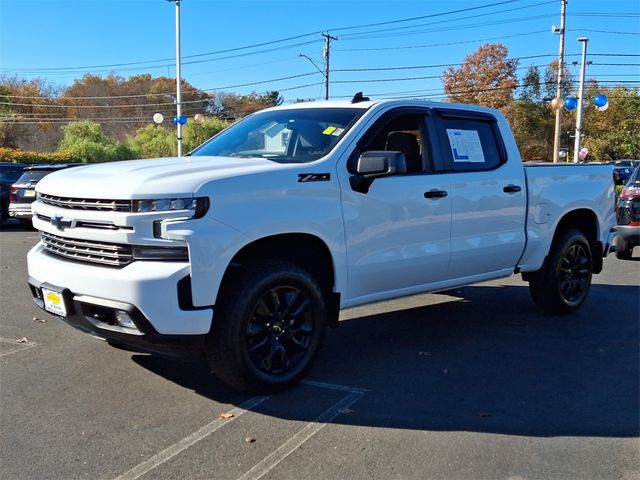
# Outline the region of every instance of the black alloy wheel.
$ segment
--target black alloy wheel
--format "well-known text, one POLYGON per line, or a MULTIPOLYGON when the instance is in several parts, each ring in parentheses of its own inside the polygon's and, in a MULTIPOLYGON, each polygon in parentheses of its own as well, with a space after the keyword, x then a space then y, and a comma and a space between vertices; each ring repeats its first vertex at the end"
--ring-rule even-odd
POLYGON ((545 262, 540 270, 527 275, 531 296, 535 303, 547 313, 560 314, 574 313, 584 302, 590 289, 593 270, 593 260, 590 243, 581 231, 569 229, 557 234, 545 262))
POLYGON ((314 332, 314 324, 310 308, 311 304, 309 299, 299 290, 292 286, 280 286, 273 288, 266 292, 253 308, 253 312, 247 326, 246 338, 249 357, 255 366, 260 370, 268 374, 279 374, 296 367, 308 352, 310 347, 314 332))
POLYGON ((581 303, 589 290, 591 278, 591 257, 583 245, 579 243, 575 243, 569 247, 561 261, 559 268, 559 285, 561 294, 567 304, 572 305, 581 303))
POLYGON ((257 264, 241 268, 223 283, 214 311, 213 325, 206 354, 213 371, 219 380, 237 390, 258 393, 283 390, 301 380, 308 372, 323 340, 327 318, 327 309, 324 292, 316 278, 296 264, 278 260, 264 260, 257 264))

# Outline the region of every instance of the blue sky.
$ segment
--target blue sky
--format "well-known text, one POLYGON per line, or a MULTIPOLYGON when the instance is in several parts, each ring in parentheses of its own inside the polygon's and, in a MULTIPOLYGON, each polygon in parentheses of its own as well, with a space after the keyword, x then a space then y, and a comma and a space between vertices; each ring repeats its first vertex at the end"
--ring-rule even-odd
MULTIPOLYGON (((520 60, 521 74, 528 65, 544 66, 558 56, 558 35, 551 32, 551 25, 560 23, 560 0, 490 0, 464 1, 344 0, 255 1, 182 0, 182 78, 202 89, 241 93, 281 90, 286 100, 323 97, 323 77, 303 54, 322 66, 323 30, 339 38, 331 44, 331 97, 349 97, 358 90, 374 96, 417 96, 442 99, 441 75, 445 65, 457 64, 485 42, 501 42, 507 46, 511 57, 534 57, 520 60), (262 46, 223 53, 213 53, 297 36, 301 37, 262 46), (370 26, 366 25, 432 15, 426 18, 370 26), (474 9, 447 15, 453 10, 474 9), (344 71, 351 69, 372 69, 363 71, 344 71)), ((175 4, 162 0, 44 0, 0 0, 0 74, 39 77, 64 87, 87 72, 105 74, 112 72, 125 77, 140 73, 175 76, 175 4)), ((640 87, 640 1, 568 0, 566 55, 568 63, 579 60, 580 46, 577 37, 589 36, 589 77, 604 82, 628 82, 632 86, 640 87)), ((571 71, 577 75, 577 65, 571 71)))

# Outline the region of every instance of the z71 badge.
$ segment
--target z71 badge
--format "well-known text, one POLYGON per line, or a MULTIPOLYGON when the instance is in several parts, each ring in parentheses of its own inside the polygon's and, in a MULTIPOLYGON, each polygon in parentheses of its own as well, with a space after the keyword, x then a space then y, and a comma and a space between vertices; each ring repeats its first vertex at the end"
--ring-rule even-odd
POLYGON ((320 173, 316 174, 298 174, 298 182, 311 182, 330 181, 330 173, 320 173))

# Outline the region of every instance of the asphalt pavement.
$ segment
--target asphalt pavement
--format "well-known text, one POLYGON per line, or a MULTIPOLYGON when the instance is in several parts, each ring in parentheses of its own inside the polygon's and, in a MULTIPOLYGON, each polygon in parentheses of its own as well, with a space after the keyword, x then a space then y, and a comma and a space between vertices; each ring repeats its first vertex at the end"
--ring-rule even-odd
POLYGON ((284 393, 262 397, 241 396, 221 386, 203 363, 184 363, 119 349, 77 331, 34 306, 26 284, 26 253, 38 240, 38 233, 8 226, 0 234, 0 479, 201 479, 625 479, 640 479, 640 261, 621 261, 609 255, 582 309, 574 316, 544 316, 530 301, 527 286, 518 276, 438 294, 417 296, 343 311, 339 328, 330 332, 308 381, 284 393))

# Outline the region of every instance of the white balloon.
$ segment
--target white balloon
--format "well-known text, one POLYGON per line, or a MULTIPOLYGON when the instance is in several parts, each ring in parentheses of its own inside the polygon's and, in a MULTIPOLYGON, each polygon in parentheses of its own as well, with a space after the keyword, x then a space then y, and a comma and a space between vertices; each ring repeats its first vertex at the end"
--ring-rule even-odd
POLYGON ((164 116, 160 113, 155 113, 153 116, 153 121, 157 124, 159 124, 163 122, 164 118, 164 116))

